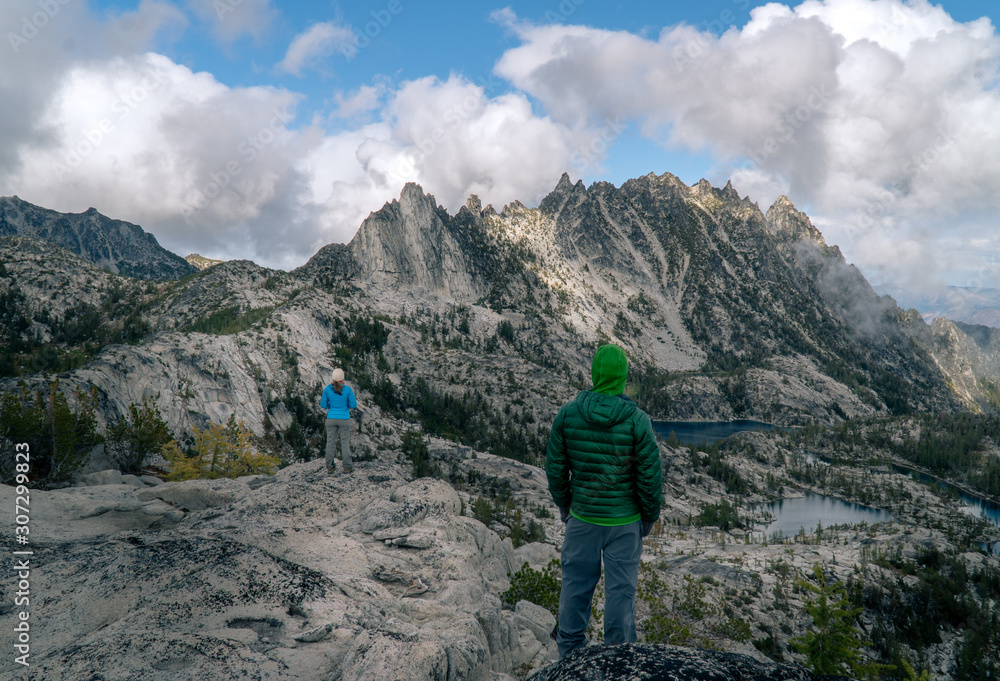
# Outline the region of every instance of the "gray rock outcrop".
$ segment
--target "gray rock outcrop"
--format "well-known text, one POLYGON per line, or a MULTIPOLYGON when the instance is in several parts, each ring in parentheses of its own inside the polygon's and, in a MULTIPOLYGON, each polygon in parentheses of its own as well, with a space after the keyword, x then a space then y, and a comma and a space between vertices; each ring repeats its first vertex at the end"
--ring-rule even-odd
MULTIPOLYGON (((377 461, 357 462, 353 475, 327 476, 321 460, 287 467, 268 479, 174 481, 138 490, 129 484, 107 484, 32 492, 32 547, 37 564, 46 566, 32 581, 32 674, 39 679, 137 678, 170 681, 180 678, 305 680, 350 679, 377 681, 405 678, 490 680, 528 666, 541 667, 555 658, 551 614, 525 602, 514 612, 502 609, 497 595, 507 588, 513 560, 512 545, 472 518, 457 515, 461 503, 454 489, 438 480, 405 481, 397 464, 377 461), (399 542, 373 537, 376 528, 391 528, 399 542)), ((12 505, 14 488, 0 485, 0 504, 12 505)), ((11 659, 0 662, 0 676, 14 670, 11 659)))

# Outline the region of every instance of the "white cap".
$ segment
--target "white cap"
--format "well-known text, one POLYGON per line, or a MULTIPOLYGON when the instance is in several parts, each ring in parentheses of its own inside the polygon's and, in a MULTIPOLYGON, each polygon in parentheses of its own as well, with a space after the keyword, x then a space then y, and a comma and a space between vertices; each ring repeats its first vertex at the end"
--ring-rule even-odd
POLYGON ((338 382, 343 381, 345 377, 344 372, 341 368, 336 368, 338 369, 334 369, 332 376, 332 382, 338 382))

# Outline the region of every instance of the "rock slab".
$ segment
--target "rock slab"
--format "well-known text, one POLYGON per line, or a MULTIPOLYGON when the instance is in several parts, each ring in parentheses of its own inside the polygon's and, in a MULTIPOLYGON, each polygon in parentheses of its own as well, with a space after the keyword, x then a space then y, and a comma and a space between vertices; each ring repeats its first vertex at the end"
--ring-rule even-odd
POLYGON ((744 655, 663 645, 631 643, 616 645, 598 645, 585 647, 530 676, 528 681, 615 681, 625 679, 636 681, 832 681, 843 677, 816 677, 802 667, 787 664, 763 663, 744 655))

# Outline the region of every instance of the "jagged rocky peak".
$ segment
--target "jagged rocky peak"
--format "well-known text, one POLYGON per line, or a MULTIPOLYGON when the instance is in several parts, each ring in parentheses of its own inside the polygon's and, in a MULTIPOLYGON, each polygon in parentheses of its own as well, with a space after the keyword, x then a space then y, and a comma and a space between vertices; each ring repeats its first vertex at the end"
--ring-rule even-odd
POLYGON ((806 214, 798 210, 787 196, 781 194, 768 210, 765 216, 768 231, 773 235, 787 241, 795 241, 806 239, 822 246, 827 246, 821 233, 814 227, 806 214))
MULTIPOLYGON (((741 203, 748 207, 754 207, 755 204, 747 199, 741 199, 737 191, 733 188, 731 180, 727 181, 726 185, 721 189, 713 186, 708 180, 703 178, 689 189, 689 195, 693 198, 701 200, 721 201, 725 203, 741 203)), ((683 187, 683 183, 678 180, 676 181, 683 187)))
POLYGON ((587 190, 581 179, 573 183, 568 173, 564 172, 561 176, 555 188, 539 203, 539 210, 546 215, 556 215, 575 199, 579 201, 586 198, 587 190))
POLYGON ((715 189, 704 177, 691 187, 691 194, 695 196, 710 196, 715 193, 715 189))
POLYGON ((665 172, 659 176, 651 172, 644 176, 635 179, 631 179, 622 184, 621 189, 625 194, 634 197, 642 195, 665 205, 670 204, 678 204, 689 196, 691 189, 675 175, 665 172))
POLYGON ((474 219, 490 216, 495 216, 497 212, 492 204, 487 204, 484 209, 481 200, 477 194, 471 194, 459 211, 459 215, 466 213, 474 219))
POLYGON ((398 199, 387 203, 378 211, 371 214, 363 223, 348 247, 360 276, 376 283, 419 288, 448 295, 457 299, 478 298, 480 293, 470 272, 472 268, 466 251, 460 241, 462 237, 452 219, 430 194, 426 194, 420 186, 414 183, 406 183, 398 199))

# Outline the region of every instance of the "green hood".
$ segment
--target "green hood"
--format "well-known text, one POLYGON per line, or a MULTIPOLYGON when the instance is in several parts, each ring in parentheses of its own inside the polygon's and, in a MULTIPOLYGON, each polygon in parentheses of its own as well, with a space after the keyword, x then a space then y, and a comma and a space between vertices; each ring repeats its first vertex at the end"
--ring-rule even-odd
POLYGON ((609 428, 618 424, 631 417, 638 408, 632 400, 626 397, 611 396, 590 391, 581 391, 575 399, 581 416, 587 423, 604 428, 609 428))
POLYGON ((595 354, 592 365, 593 392, 609 395, 618 395, 624 392, 628 370, 628 361, 624 351, 619 346, 608 344, 600 347, 595 354))

